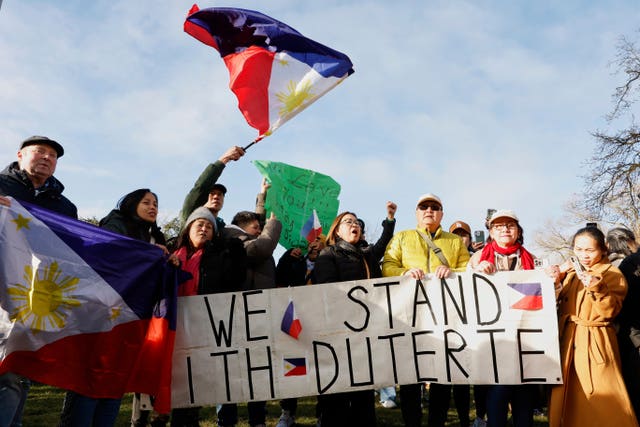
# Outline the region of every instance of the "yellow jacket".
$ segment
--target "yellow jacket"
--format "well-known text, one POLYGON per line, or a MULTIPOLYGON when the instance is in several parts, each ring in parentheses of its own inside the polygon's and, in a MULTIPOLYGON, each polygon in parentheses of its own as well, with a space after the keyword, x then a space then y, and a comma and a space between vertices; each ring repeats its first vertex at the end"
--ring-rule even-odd
MULTIPOLYGON (((412 268, 420 268, 427 273, 433 272, 437 266, 443 265, 436 254, 431 250, 418 231, 430 235, 426 229, 415 229, 400 232, 395 235, 386 248, 382 268, 383 276, 400 276, 412 268)), ((440 226, 432 239, 433 243, 441 249, 443 254, 447 260, 451 271, 464 272, 470 257, 469 253, 459 236, 443 231, 440 226)))

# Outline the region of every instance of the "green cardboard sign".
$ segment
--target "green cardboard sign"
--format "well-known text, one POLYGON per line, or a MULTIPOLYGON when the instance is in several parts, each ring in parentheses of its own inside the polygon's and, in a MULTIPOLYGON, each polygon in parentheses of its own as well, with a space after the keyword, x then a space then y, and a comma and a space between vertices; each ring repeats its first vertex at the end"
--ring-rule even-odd
POLYGON ((310 217, 315 209, 320 220, 325 236, 337 214, 339 206, 338 197, 342 188, 332 177, 310 170, 300 168, 283 163, 263 160, 256 160, 252 162, 263 176, 270 182, 271 186, 267 193, 265 207, 268 213, 273 212, 282 223, 283 227, 279 243, 286 248, 300 247, 306 249, 307 241, 300 233, 304 224, 310 217))

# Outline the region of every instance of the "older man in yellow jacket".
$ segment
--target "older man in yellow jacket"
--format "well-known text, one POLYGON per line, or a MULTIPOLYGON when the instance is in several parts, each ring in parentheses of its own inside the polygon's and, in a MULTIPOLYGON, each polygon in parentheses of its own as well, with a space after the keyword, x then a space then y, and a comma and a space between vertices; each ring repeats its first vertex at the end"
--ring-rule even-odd
MULTIPOLYGON (((403 231, 396 234, 387 246, 382 267, 383 276, 394 276, 409 275, 416 279, 422 279, 430 272, 440 279, 448 277, 452 271, 457 272, 464 272, 470 256, 461 238, 442 229, 443 207, 441 200, 438 196, 428 193, 419 198, 416 207, 416 215, 417 225, 416 229, 403 231)), ((400 386, 401 409, 405 425, 411 427, 420 427, 422 415, 421 402, 421 392, 422 384, 414 384, 400 386)), ((431 427, 445 424, 451 390, 450 386, 432 384, 430 400, 429 423, 431 427)))

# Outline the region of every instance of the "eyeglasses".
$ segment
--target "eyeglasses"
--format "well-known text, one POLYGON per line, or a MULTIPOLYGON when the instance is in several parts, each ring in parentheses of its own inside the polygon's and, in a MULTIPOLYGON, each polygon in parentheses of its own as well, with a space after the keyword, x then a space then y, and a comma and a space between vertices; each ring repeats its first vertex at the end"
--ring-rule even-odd
POLYGON ((359 223, 357 220, 347 219, 340 221, 340 224, 345 224, 349 226, 355 226, 359 228, 361 227, 359 223))
POLYGON ((510 222, 512 223, 506 223, 494 224, 490 227, 496 230, 504 229, 509 230, 513 230, 517 228, 517 227, 516 223, 510 222))
POLYGON ((443 208, 440 205, 436 204, 422 204, 418 205, 418 207, 419 210, 425 211, 428 209, 430 209, 435 212, 439 211, 443 208))

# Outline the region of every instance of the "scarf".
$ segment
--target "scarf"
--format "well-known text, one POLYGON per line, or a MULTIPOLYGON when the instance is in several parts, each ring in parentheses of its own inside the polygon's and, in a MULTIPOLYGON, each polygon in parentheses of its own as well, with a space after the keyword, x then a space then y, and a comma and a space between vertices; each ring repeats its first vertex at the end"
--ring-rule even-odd
POLYGON ((534 264, 533 257, 519 242, 506 248, 499 247, 495 241, 491 241, 482 251, 480 261, 487 261, 495 265, 495 254, 496 252, 502 255, 506 256, 514 254, 519 250, 520 252, 519 256, 521 260, 521 265, 524 270, 530 270, 534 269, 534 264))
POLYGON ((176 251, 175 254, 180 261, 180 265, 181 269, 191 274, 192 278, 180 284, 178 290, 178 296, 184 296, 197 295, 198 293, 200 263, 203 252, 203 249, 198 249, 191 257, 187 258, 187 249, 184 245, 176 251))

